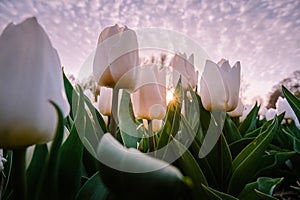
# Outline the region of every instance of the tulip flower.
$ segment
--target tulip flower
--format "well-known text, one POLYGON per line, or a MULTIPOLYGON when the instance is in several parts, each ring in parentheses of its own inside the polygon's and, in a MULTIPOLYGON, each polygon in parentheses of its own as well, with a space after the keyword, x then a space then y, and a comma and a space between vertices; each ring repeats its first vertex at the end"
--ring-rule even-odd
POLYGON ((112 110, 112 98, 113 92, 111 88, 101 87, 100 88, 100 95, 98 97, 98 108, 101 114, 105 116, 111 116, 112 110))
POLYGON ((238 106, 235 108, 236 109, 230 112, 228 112, 229 116, 234 117, 239 117, 243 115, 244 110, 244 106, 242 101, 239 97, 238 106))
POLYGON ((144 80, 148 79, 150 81, 142 85, 132 94, 131 98, 132 98, 133 109, 136 119, 146 119, 150 120, 155 119, 163 119, 165 115, 166 109, 166 89, 165 85, 161 85, 159 79, 160 79, 160 75, 158 71, 157 66, 147 66, 149 70, 141 71, 139 75, 140 79, 144 80))
POLYGON ((4 163, 8 161, 3 157, 3 151, 4 150, 0 149, 0 171, 1 173, 4 168, 4 163))
POLYGON ((69 111, 69 105, 66 98, 64 87, 60 61, 57 52, 52 46, 50 41, 47 35, 35 18, 29 18, 19 24, 15 25, 11 23, 4 30, 0 37, 0 91, 1 95, 0 100, 0 148, 10 148, 25 147, 34 144, 46 143, 53 138, 58 120, 54 106, 49 102, 51 101, 58 105, 66 117, 69 111))
POLYGON ((189 84, 192 88, 195 88, 197 86, 198 80, 198 70, 196 73, 194 66, 194 57, 193 53, 187 60, 187 58, 186 54, 175 54, 170 64, 173 68, 173 85, 176 86, 179 80, 179 79, 181 75, 182 84, 182 88, 185 90, 189 90, 188 89, 189 84))
POLYGON ((266 119, 267 121, 271 120, 275 117, 277 113, 276 109, 272 108, 271 108, 267 110, 266 115, 265 113, 266 119))
MULTIPOLYGON (((155 132, 159 130, 160 130, 161 126, 162 128, 162 123, 163 121, 161 120, 153 119, 151 123, 152 125, 152 131, 155 132)), ((143 118, 143 123, 144 127, 148 130, 148 121, 144 119, 143 118)))
POLYGON ((211 110, 228 111, 226 112, 233 111, 237 107, 239 99, 240 77, 240 64, 238 61, 232 68, 227 60, 222 59, 217 65, 214 62, 207 60, 205 66, 204 71, 201 78, 200 85, 200 94, 203 106, 206 110, 213 111, 211 110))
MULTIPOLYGON (((98 40, 98 44, 94 60, 93 67, 93 72, 95 77, 98 81, 98 85, 113 88, 117 84, 121 77, 131 70, 139 64, 138 45, 136 33, 132 30, 126 27, 121 27, 118 25, 105 28, 101 33, 98 40)), ((118 84, 118 88, 131 88, 134 84, 134 77, 128 76, 127 80, 123 80, 122 84, 118 84)))
POLYGON ((284 118, 289 119, 295 119, 296 117, 295 113, 294 112, 285 98, 283 98, 280 96, 277 101, 276 103, 277 113, 278 115, 284 112, 285 112, 285 114, 284 118))

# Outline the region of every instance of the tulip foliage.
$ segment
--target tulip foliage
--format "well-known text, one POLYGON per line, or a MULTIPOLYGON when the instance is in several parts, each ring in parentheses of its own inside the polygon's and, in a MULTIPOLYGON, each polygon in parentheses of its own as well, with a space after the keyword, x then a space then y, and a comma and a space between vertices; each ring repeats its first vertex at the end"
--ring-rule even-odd
MULTIPOLYGON (((280 114, 269 120, 260 118, 259 113, 260 106, 255 105, 243 121, 238 121, 242 108, 238 98, 239 78, 230 79, 231 74, 240 75, 240 64, 230 67, 228 62, 224 60, 218 65, 208 60, 207 64, 212 68, 207 68, 202 79, 205 84, 199 94, 195 86, 187 83, 189 79, 197 79, 189 63, 185 63, 186 77, 175 77, 177 82, 172 100, 167 103, 161 85, 155 85, 155 81, 131 93, 127 90, 131 83, 118 89, 117 110, 113 109, 115 91, 108 87, 113 87, 120 75, 116 68, 118 61, 105 70, 98 81, 101 85, 99 101, 96 107, 79 85, 72 86, 67 77, 63 73, 64 94, 71 109, 67 116, 59 102, 51 101, 51 108, 56 111, 57 121, 55 135, 50 144, 36 142, 32 158, 27 160, 26 167, 24 154, 19 153, 20 148, 14 148, 2 145, 4 149, 0 161, 2 173, 1 180, 1 199, 105 199, 246 199, 277 199, 278 191, 289 188, 297 198, 300 188, 296 185, 300 175, 300 131, 293 120, 285 119, 285 113, 280 114), (222 98, 216 99, 220 94, 212 89, 213 78, 208 74, 218 72, 217 78, 224 83, 218 88, 223 94, 222 98), (136 113, 143 105, 151 108, 140 114, 136 113), (111 123, 114 123, 115 134, 111 134, 111 123), (108 122, 104 121, 101 111, 109 118, 108 122), (106 79, 105 73, 111 73, 110 80, 106 79), (156 92, 161 96, 150 97, 156 92), (153 107, 151 98, 157 101, 153 107), (104 105, 107 110, 98 109, 104 105), (210 98, 204 95, 210 93, 210 98), (147 93, 147 89, 153 92, 147 93), (25 170, 19 170, 22 166, 25 170)), ((300 120, 300 100, 283 86, 283 93, 295 116, 300 120)), ((133 31, 114 26, 116 40, 125 32, 135 42, 133 31)), ((94 66, 100 65, 107 66, 110 60, 95 60, 94 66)), ((133 51, 125 64, 136 61, 137 53, 133 51)), ((97 49, 99 54, 105 50, 104 46, 110 44, 105 42, 97 49)), ((100 44, 110 29, 106 29, 99 40, 100 44)), ((181 63, 180 58, 175 56, 174 62, 181 63)), ((121 45, 128 40, 123 40, 117 45, 121 45)), ((134 42, 132 49, 136 51, 134 42)))

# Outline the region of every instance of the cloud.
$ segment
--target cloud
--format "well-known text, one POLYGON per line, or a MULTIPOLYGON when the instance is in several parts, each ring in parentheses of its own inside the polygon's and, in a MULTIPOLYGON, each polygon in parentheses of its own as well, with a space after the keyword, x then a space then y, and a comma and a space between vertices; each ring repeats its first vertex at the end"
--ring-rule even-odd
POLYGON ((254 96, 261 95, 265 97, 273 85, 289 75, 295 70, 299 69, 300 57, 300 1, 275 1, 269 0, 237 1, 221 1, 217 3, 207 0, 201 1, 185 1, 177 0, 167 1, 159 0, 155 2, 131 0, 125 1, 116 0, 69 1, 48 1, 28 0, 24 1, 4 0, 0 2, 0 30, 4 29, 7 24, 12 21, 17 23, 30 16, 35 15, 46 30, 53 44, 58 51, 63 64, 68 72, 77 73, 83 63, 91 51, 95 48, 99 33, 106 26, 118 23, 124 24, 132 28, 149 27, 161 27, 181 32, 197 41, 207 52, 212 60, 216 62, 224 57, 230 60, 232 64, 237 60, 241 61, 244 81, 249 85, 249 92, 244 94, 254 96))

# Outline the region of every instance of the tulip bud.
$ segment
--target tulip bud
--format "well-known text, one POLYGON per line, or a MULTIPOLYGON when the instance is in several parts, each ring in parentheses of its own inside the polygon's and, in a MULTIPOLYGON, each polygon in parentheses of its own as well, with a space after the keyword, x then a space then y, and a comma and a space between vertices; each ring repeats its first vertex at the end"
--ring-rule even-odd
POLYGON ((150 70, 140 71, 139 77, 143 80, 144 79, 152 80, 145 84, 141 85, 131 96, 133 107, 134 114, 137 119, 163 119, 165 115, 166 109, 166 90, 165 85, 161 85, 159 79, 160 79, 158 70, 156 66, 153 66, 148 69, 150 70))
POLYGON ((229 116, 234 117, 239 117, 243 115, 244 110, 244 106, 242 101, 239 97, 238 106, 235 108, 236 109, 230 112, 228 112, 229 116))
POLYGON ((271 120, 275 117, 277 112, 274 108, 269 108, 271 109, 268 109, 265 115, 266 115, 266 119, 267 121, 271 120))
MULTIPOLYGON (((163 121, 161 120, 153 119, 151 123, 152 125, 152 131, 155 132, 159 130, 160 130, 161 126, 162 128, 162 123, 163 121)), ((148 130, 148 121, 144 119, 143 118, 143 123, 144 127, 148 130)))
POLYGON ((52 101, 58 105, 66 117, 69 111, 69 105, 66 98, 64 87, 60 61, 57 52, 52 46, 50 41, 47 35, 35 18, 29 18, 19 24, 15 25, 11 23, 6 27, 0 37, 0 91, 1 95, 0 100, 0 147, 5 148, 12 148, 28 146, 35 144, 45 143, 51 140, 54 135, 58 118, 54 106, 49 102, 52 101))
POLYGON ((285 112, 285 114, 284 118, 289 119, 295 119, 296 117, 295 113, 294 112, 285 98, 282 98, 280 95, 276 103, 277 113, 278 115, 284 112, 285 112))
POLYGON ((231 68, 227 60, 222 59, 217 65, 211 61, 207 60, 205 66, 204 71, 201 78, 200 85, 200 94, 203 106, 207 110, 211 111, 213 110, 226 111, 228 112, 233 110, 237 107, 239 98, 240 76, 240 63, 238 62, 231 68))
POLYGON ((198 70, 196 73, 194 66, 194 57, 193 53, 187 60, 187 58, 186 54, 175 54, 171 62, 171 66, 173 67, 173 85, 176 86, 178 82, 180 77, 181 77, 182 83, 182 87, 184 90, 188 90, 188 89, 189 84, 192 88, 195 88, 197 86, 198 80, 198 70))
POLYGON ((101 87, 100 88, 100 95, 98 97, 98 108, 101 114, 105 116, 111 116, 112 104, 112 98, 113 92, 111 88, 101 87))
MULTIPOLYGON (((98 44, 94 60, 93 67, 93 71, 94 75, 98 81, 98 85, 112 88, 116 85, 120 78, 135 67, 138 66, 139 60, 138 49, 138 45, 136 33, 132 30, 126 27, 120 27, 117 25, 105 28, 101 33, 99 37, 98 44)), ((118 84, 118 87, 127 89, 133 87, 134 87, 134 77, 128 76, 126 80, 122 80, 122 84, 118 84)))

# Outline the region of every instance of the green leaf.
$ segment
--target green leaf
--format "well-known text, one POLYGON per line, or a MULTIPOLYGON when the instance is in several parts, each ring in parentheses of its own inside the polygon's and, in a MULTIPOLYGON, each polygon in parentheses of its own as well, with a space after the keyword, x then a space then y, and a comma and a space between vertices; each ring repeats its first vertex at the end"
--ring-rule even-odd
POLYGON ((217 181, 215 176, 214 171, 206 157, 205 157, 201 159, 199 157, 200 148, 202 144, 200 141, 200 140, 196 135, 187 121, 183 115, 181 118, 182 130, 182 132, 186 139, 192 141, 192 142, 189 149, 191 153, 197 162, 200 167, 200 168, 206 176, 207 177, 209 177, 209 179, 207 179, 208 184, 212 186, 217 186, 217 181))
POLYGON ((60 148, 63 140, 64 132, 64 120, 62 112, 58 106, 53 102, 51 102, 55 108, 58 116, 58 122, 55 136, 50 149, 50 152, 46 160, 46 164, 43 171, 39 181, 38 187, 36 191, 36 199, 57 199, 58 195, 58 175, 60 160, 59 156, 60 154, 60 148))
POLYGON ((76 200, 103 200, 107 199, 109 192, 102 182, 100 178, 100 176, 99 172, 96 172, 92 177, 87 180, 87 181, 82 187, 79 191, 76 197, 76 200))
POLYGON ((300 100, 295 96, 288 90, 283 86, 282 85, 282 89, 283 93, 287 100, 289 104, 293 110, 297 117, 298 121, 300 121, 300 100))
POLYGON ((27 176, 28 196, 29 199, 33 199, 38 185, 39 179, 41 177, 43 169, 44 168, 46 164, 46 160, 48 153, 48 151, 47 144, 44 144, 40 145, 35 145, 35 146, 32 158, 29 166, 27 170, 27 176))
POLYGON ((253 138, 243 138, 239 140, 234 142, 229 145, 229 148, 231 152, 231 154, 233 158, 233 159, 248 145, 255 139, 253 138))
POLYGON ((182 89, 178 89, 178 87, 181 88, 181 87, 180 83, 175 91, 174 98, 174 100, 168 103, 167 112, 165 120, 163 127, 159 133, 158 132, 159 138, 157 148, 158 149, 160 149, 167 145, 178 132, 180 123, 181 111, 182 93, 182 89))
POLYGON ((231 178, 229 182, 228 190, 230 194, 238 194, 243 188, 247 182, 249 178, 253 176, 261 160, 262 156, 272 140, 278 126, 278 120, 276 116, 272 123, 272 124, 251 143, 239 153, 237 157, 233 160, 232 165, 233 173, 231 178))
POLYGON ((132 112, 131 109, 132 109, 131 104, 130 95, 128 92, 124 91, 123 90, 122 94, 119 111, 119 126, 122 139, 123 142, 125 146, 129 148, 131 147, 135 148, 137 147, 137 143, 141 140, 143 133, 142 129, 138 128, 138 125, 135 123, 135 119, 133 119, 130 113, 132 112))
POLYGON ((293 148, 295 152, 296 151, 298 153, 300 153, 300 140, 292 133, 284 129, 283 130, 283 131, 291 140, 293 144, 293 148))
POLYGON ((228 200, 238 200, 238 199, 232 196, 230 196, 230 195, 216 190, 207 186, 203 185, 201 186, 205 189, 208 194, 211 200, 212 199, 228 200))
POLYGON ((240 133, 234 122, 232 121, 228 114, 226 114, 226 117, 224 123, 223 132, 227 142, 228 143, 230 144, 236 141, 241 139, 242 138, 240 133))
POLYGON ((250 112, 247 116, 245 120, 242 122, 238 128, 241 135, 244 135, 249 132, 254 130, 256 127, 257 122, 258 118, 258 112, 260 107, 256 105, 258 104, 256 103, 252 110, 250 112))
POLYGON ((62 199, 74 199, 75 196, 80 187, 81 183, 81 173, 82 161, 83 149, 83 145, 77 133, 76 128, 73 128, 71 131, 69 136, 61 148, 60 163, 59 178, 60 176, 59 183, 60 194, 62 199))
MULTIPOLYGON (((274 179, 266 177, 259 177, 256 182, 249 183, 247 184, 239 195, 239 199, 245 200, 262 199, 269 199, 270 197, 273 193, 276 187, 282 182, 283 178, 276 178, 274 179), (265 198, 263 197, 268 196, 265 198)), ((277 199, 273 197, 271 197, 274 199, 277 199)))
MULTIPOLYGON (((69 104, 72 105, 73 91, 73 87, 70 82, 66 76, 64 72, 64 70, 62 71, 63 75, 63 79, 64 83, 65 91, 69 104)), ((73 117, 72 106, 71 107, 70 112, 70 116, 73 117)))
POLYGON ((198 198, 198 199, 202 197, 203 199, 203 193, 202 184, 207 185, 208 185, 206 178, 193 156, 190 152, 185 146, 175 139, 173 139, 175 144, 176 145, 170 145, 173 154, 171 155, 178 157, 177 161, 176 162, 184 174, 191 178, 192 181, 194 186, 193 189, 194 197, 198 198))
POLYGON ((179 199, 186 196, 188 189, 183 176, 178 169, 163 161, 154 158, 142 153, 137 150, 132 148, 128 149, 121 145, 111 134, 107 133, 101 139, 98 150, 98 157, 101 163, 100 166, 100 173, 103 183, 113 192, 118 196, 124 199, 131 199, 139 197, 143 197, 143 199, 154 199, 158 197, 162 199, 164 197, 170 199, 179 199))

